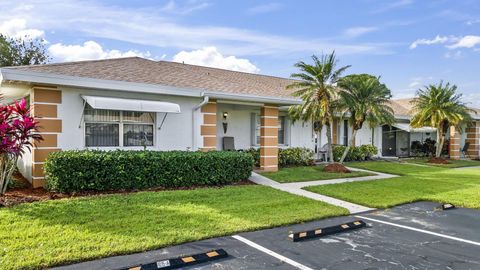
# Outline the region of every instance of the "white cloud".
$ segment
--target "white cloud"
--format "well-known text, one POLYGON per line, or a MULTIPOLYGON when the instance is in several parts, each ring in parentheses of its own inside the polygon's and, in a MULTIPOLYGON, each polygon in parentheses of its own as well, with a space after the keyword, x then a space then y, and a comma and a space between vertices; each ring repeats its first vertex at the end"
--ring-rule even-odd
POLYGON ((191 0, 187 1, 184 5, 180 5, 179 6, 178 1, 174 0, 169 0, 164 7, 160 8, 160 11, 174 14, 185 15, 193 12, 196 11, 207 8, 211 4, 209 3, 204 1, 198 0, 191 0))
POLYGON ((89 60, 126 57, 136 56, 143 57, 150 57, 150 53, 148 52, 145 53, 137 51, 131 50, 124 52, 117 50, 106 50, 99 44, 94 41, 88 41, 83 43, 83 45, 66 45, 59 43, 54 44, 49 47, 48 51, 55 61, 61 62, 89 60))
POLYGON ((283 8, 283 4, 279 3, 268 3, 266 4, 259 5, 249 8, 246 13, 252 15, 261 14, 273 12, 279 10, 283 8))
POLYGON ((395 9, 411 5, 413 2, 413 0, 393 0, 395 1, 391 1, 388 3, 383 5, 373 11, 372 13, 381 13, 389 11, 395 9))
POLYGON ((188 64, 198 65, 219 68, 237 71, 252 73, 258 73, 260 70, 247 59, 243 59, 232 56, 224 56, 218 51, 216 47, 206 47, 198 50, 188 51, 182 51, 177 54, 173 57, 173 61, 188 64))
POLYGON ((414 77, 410 78, 407 86, 403 86, 399 89, 397 89, 393 91, 394 97, 396 99, 407 98, 411 98, 415 96, 416 91, 424 86, 432 83, 434 79, 434 77, 430 76, 416 76, 418 77, 414 77))
POLYGON ((446 47, 450 49, 465 48, 472 48, 479 44, 480 44, 480 36, 468 35, 461 38, 455 43, 451 45, 450 45, 446 47))
POLYGON ((335 49, 339 55, 352 54, 380 54, 391 53, 392 44, 384 43, 360 43, 348 44, 336 42, 329 39, 314 39, 277 35, 240 28, 204 25, 197 23, 191 25, 178 21, 178 16, 166 16, 161 10, 162 6, 157 8, 136 8, 108 5, 103 2, 91 1, 63 0, 44 0, 40 3, 36 0, 23 0, 21 10, 15 1, 0 1, 0 10, 9 10, 9 13, 0 13, 0 21, 9 19, 13 16, 27 20, 30 26, 49 32, 53 30, 57 32, 74 30, 77 36, 102 38, 148 46, 177 48, 181 50, 190 50, 199 49, 214 44, 222 53, 239 56, 266 55, 273 55, 280 56, 295 53, 307 54, 331 51, 335 49), (25 6, 34 7, 27 10, 25 6))
POLYGON ((414 77, 410 79, 410 83, 408 86, 409 89, 416 89, 431 82, 432 82, 433 78, 432 76, 420 76, 418 77, 414 77))
POLYGON ((446 58, 457 60, 463 58, 463 54, 462 51, 455 51, 453 52, 449 51, 445 53, 444 56, 446 58))
POLYGON ((468 106, 480 109, 480 94, 478 93, 466 93, 468 94, 464 94, 462 99, 467 105, 468 106))
POLYGON ((28 38, 32 39, 39 38, 44 36, 44 31, 36 29, 31 28, 27 28, 27 24, 26 20, 22 19, 11 19, 9 20, 3 21, 0 25, 0 33, 10 37, 18 38, 25 39, 23 38, 28 38))
MULTIPOLYGON (((412 43, 409 47, 410 49, 414 49, 421 45, 429 45, 442 44, 446 44, 445 47, 452 50, 455 49, 468 48, 473 48, 476 50, 479 48, 474 48, 475 47, 480 44, 480 36, 472 35, 467 35, 462 37, 450 36, 442 36, 438 35, 433 39, 418 39, 412 43)), ((459 57, 462 52, 458 51, 454 53, 448 53, 445 55, 447 58, 459 57)))
POLYGON ((349 28, 344 31, 344 36, 351 38, 357 37, 371 32, 377 31, 379 29, 376 27, 351 27, 353 28, 349 28))
POLYGON ((425 45, 442 44, 450 41, 454 38, 452 37, 450 37, 437 35, 434 39, 418 39, 412 43, 409 47, 410 49, 414 49, 418 47, 418 45, 425 45))
POLYGON ((466 23, 466 25, 471 26, 475 24, 476 24, 480 23, 480 19, 471 19, 473 20, 468 20, 466 23))

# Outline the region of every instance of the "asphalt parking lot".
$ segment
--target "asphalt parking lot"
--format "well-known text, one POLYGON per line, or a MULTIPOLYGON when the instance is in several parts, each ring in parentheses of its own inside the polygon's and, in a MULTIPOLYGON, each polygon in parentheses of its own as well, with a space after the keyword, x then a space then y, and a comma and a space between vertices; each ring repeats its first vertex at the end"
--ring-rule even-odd
POLYGON ((215 249, 223 249, 230 255, 225 258, 184 268, 185 269, 480 269, 480 210, 456 208, 451 210, 438 210, 440 204, 429 202, 417 202, 384 210, 380 210, 353 216, 340 217, 276 228, 211 239, 179 245, 153 251, 109 258, 56 268, 57 269, 120 269, 196 253, 206 252, 215 249), (367 227, 324 237, 295 242, 290 241, 287 236, 291 231, 295 232, 331 226, 353 221, 360 219, 367 223, 367 227))

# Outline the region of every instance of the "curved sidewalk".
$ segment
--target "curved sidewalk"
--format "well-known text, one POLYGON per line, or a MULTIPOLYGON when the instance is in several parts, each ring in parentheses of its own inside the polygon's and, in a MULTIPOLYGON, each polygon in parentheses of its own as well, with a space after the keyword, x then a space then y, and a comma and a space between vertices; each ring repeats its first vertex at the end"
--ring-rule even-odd
POLYGON ((336 184, 349 182, 353 182, 377 180, 381 180, 395 177, 399 177, 396 175, 388 174, 353 168, 348 169, 359 171, 363 171, 376 174, 372 176, 349 178, 343 178, 328 180, 308 181, 304 182, 284 183, 279 183, 261 175, 253 172, 249 180, 257 184, 267 186, 293 194, 302 196, 337 206, 345 208, 352 214, 355 214, 376 209, 352 203, 327 196, 308 191, 303 189, 304 187, 331 184, 336 184))

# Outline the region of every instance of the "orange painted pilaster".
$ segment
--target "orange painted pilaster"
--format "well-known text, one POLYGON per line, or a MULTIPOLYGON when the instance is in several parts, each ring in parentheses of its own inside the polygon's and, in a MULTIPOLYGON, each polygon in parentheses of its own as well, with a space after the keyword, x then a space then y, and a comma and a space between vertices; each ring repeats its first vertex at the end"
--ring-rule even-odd
POLYGON ((278 106, 263 106, 261 109, 261 113, 260 115, 261 119, 260 130, 260 169, 264 171, 278 171, 278 106))

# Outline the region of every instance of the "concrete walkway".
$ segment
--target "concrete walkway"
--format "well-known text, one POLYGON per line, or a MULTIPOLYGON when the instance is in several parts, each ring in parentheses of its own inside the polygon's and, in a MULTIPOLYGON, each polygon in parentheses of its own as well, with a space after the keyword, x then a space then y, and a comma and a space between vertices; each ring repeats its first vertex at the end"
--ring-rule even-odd
POLYGON ((360 205, 348 202, 327 196, 304 190, 303 188, 309 186, 314 186, 330 184, 336 184, 350 182, 366 181, 387 179, 390 178, 397 177, 397 175, 388 174, 353 168, 349 168, 350 170, 370 172, 377 175, 351 178, 343 178, 328 180, 308 181, 304 182, 286 183, 279 183, 261 175, 253 172, 249 180, 257 184, 267 186, 293 194, 302 196, 327 203, 341 207, 346 208, 351 214, 355 214, 372 210, 375 208, 370 208, 360 205))
POLYGON ((455 169, 480 169, 480 166, 464 166, 466 167, 462 167, 452 168, 455 169))

